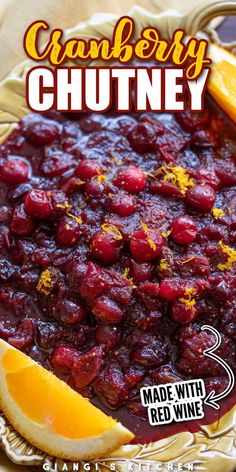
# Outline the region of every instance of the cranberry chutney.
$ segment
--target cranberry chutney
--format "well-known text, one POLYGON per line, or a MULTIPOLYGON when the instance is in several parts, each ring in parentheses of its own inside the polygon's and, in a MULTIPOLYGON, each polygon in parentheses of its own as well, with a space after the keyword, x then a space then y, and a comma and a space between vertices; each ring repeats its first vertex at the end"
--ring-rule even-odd
POLYGON ((120 419, 136 433, 139 440, 152 436, 158 437, 160 429, 149 426, 140 399, 140 387, 203 377, 208 392, 213 389, 218 393, 226 388, 228 379, 221 365, 203 355, 203 350, 214 344, 214 335, 200 329, 202 324, 210 324, 219 330, 223 341, 217 353, 235 370, 236 306, 235 246, 236 240, 236 143, 228 122, 208 104, 205 112, 199 114, 186 112, 173 115, 156 115, 151 113, 124 115, 60 114, 53 111, 43 115, 31 114, 25 117, 1 147, 0 176, 0 251, 0 337, 41 363, 105 411, 120 419))

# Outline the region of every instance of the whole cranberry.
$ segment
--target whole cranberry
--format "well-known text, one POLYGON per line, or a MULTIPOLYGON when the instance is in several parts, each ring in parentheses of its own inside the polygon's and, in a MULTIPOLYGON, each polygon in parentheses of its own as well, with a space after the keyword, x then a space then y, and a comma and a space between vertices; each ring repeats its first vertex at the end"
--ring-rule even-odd
POLYGON ((74 219, 67 217, 63 217, 57 226, 56 233, 56 239, 59 246, 66 247, 71 247, 75 246, 78 242, 79 241, 81 232, 80 231, 79 225, 74 219))
POLYGON ((135 211, 136 207, 136 203, 134 197, 130 195, 123 193, 119 192, 119 193, 113 195, 110 200, 109 202, 109 206, 110 210, 122 217, 127 217, 132 215, 135 211))
POLYGON ((99 165, 96 161, 95 159, 83 159, 78 165, 75 170, 75 174, 81 179, 86 181, 97 175, 101 174, 101 170, 99 165))
POLYGON ((31 169, 29 164, 27 161, 16 156, 11 156, 3 161, 0 167, 0 179, 8 185, 17 185, 25 182, 29 180, 31 172, 31 169))
POLYGON ((55 309, 57 315, 61 321, 67 324, 71 325, 75 325, 84 321, 86 317, 86 312, 84 308, 80 303, 69 300, 62 300, 56 304, 55 309))
POLYGON ((58 129, 55 125, 51 124, 42 121, 40 122, 36 122, 30 125, 26 132, 26 137, 27 141, 34 145, 41 146, 48 145, 50 144, 58 138, 58 129))
POLYGON ((199 167, 194 171, 193 175, 196 181, 200 182, 198 183, 206 184, 210 185, 214 190, 217 190, 219 188, 220 184, 220 180, 217 176, 215 171, 213 169, 209 169, 205 167, 199 167))
POLYGON ((122 320, 124 316, 123 312, 115 302, 109 298, 105 296, 100 296, 102 297, 97 298, 94 303, 91 310, 96 319, 100 321, 105 324, 119 324, 122 320))
MULTIPOLYGON (((142 122, 135 125, 132 129, 128 135, 128 138, 131 145, 134 150, 141 153, 151 152, 151 151, 155 150, 156 146, 156 139, 158 134, 155 129, 156 128, 152 127, 149 123, 142 122)), ((163 130, 160 131, 163 133, 163 130)))
POLYGON ((187 215, 182 215, 184 216, 177 217, 173 220, 172 225, 172 229, 171 236, 174 242, 178 244, 183 244, 183 245, 191 243, 195 240, 197 232, 197 227, 194 221, 191 217, 187 215))
POLYGON ((131 237, 130 242, 130 248, 132 255, 137 262, 141 263, 146 262, 152 260, 160 255, 162 250, 163 244, 163 238, 160 232, 157 230, 150 229, 147 232, 143 230, 139 230, 134 233, 131 237))
POLYGON ((29 216, 25 213, 24 206, 22 203, 20 206, 16 207, 13 211, 12 218, 10 224, 10 229, 11 233, 17 236, 29 236, 34 232, 35 228, 35 224, 29 216))
POLYGON ((192 322, 196 317, 197 315, 197 310, 195 306, 191 306, 189 307, 184 303, 178 300, 173 303, 171 313, 172 320, 176 322, 176 323, 183 324, 192 322))
POLYGON ((51 201, 49 192, 42 190, 37 189, 33 189, 26 196, 24 205, 26 213, 30 215, 31 216, 36 217, 41 219, 45 219, 51 216, 53 212, 53 209, 51 201))
POLYGON ((146 184, 146 176, 139 167, 128 167, 127 169, 122 171, 118 173, 114 180, 115 185, 120 188, 124 190, 133 194, 137 194, 139 193, 145 188, 146 184))
POLYGON ((121 240, 118 240, 110 234, 103 231, 98 231, 93 237, 91 245, 91 251, 93 256, 98 260, 106 264, 112 264, 116 262, 119 258, 121 249, 123 244, 122 244, 121 240))
POLYGON ((96 340, 97 340, 99 344, 103 344, 105 345, 107 350, 111 350, 119 344, 121 337, 121 331, 119 327, 118 326, 104 325, 100 325, 96 327, 95 334, 96 340))
POLYGON ((194 209, 198 211, 203 213, 208 212, 210 212, 214 204, 216 196, 215 193, 214 189, 210 186, 205 184, 206 185, 196 185, 188 190, 185 199, 186 203, 194 209))

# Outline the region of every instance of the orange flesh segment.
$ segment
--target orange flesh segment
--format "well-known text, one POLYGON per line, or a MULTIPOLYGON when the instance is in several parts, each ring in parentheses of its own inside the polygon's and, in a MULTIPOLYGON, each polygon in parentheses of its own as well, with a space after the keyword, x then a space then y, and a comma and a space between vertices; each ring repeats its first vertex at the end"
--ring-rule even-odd
POLYGON ((102 412, 91 404, 88 400, 77 393, 50 373, 37 364, 32 364, 32 361, 20 352, 9 349, 3 356, 3 366, 6 372, 6 380, 9 392, 14 400, 27 417, 39 424, 44 425, 52 431, 69 439, 79 439, 98 436, 105 432, 116 424, 115 420, 107 416, 102 412), (47 391, 45 391, 45 385, 47 385, 47 391))

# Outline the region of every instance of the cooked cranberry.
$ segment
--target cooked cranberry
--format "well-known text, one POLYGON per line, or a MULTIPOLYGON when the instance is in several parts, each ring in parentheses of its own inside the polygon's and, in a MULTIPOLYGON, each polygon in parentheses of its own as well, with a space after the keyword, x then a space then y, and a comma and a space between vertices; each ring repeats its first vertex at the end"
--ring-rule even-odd
POLYGON ((128 385, 123 374, 118 366, 108 365, 99 375, 94 385, 95 390, 98 394, 105 402, 107 404, 114 408, 116 408, 120 405, 125 402, 128 397, 129 390, 128 385))
POLYGON ((108 191, 109 187, 108 188, 106 182, 104 182, 100 183, 96 178, 92 178, 90 181, 86 182, 86 183, 84 187, 84 192, 89 195, 91 196, 98 197, 102 196, 104 192, 108 191))
POLYGON ((181 197, 181 192, 179 188, 175 185, 169 182, 163 182, 155 181, 150 183, 150 192, 154 194, 157 194, 155 193, 168 197, 181 197))
MULTIPOLYGON (((157 135, 157 130, 148 123, 142 122, 144 123, 139 123, 133 127, 128 136, 129 141, 133 149, 141 153, 144 153, 149 152, 155 150, 156 139, 157 135)), ((160 132, 163 133, 163 129, 160 129, 160 132)))
POLYGON ((217 167, 216 170, 217 177, 218 177, 222 186, 231 186, 236 185, 236 174, 235 167, 231 164, 227 163, 229 164, 222 163, 221 167, 217 167))
MULTIPOLYGON (((106 291, 107 291, 112 284, 107 279, 106 274, 100 267, 90 262, 87 266, 87 270, 85 275, 82 279, 78 291, 83 299, 89 304, 106 291)), ((83 270, 82 267, 79 269, 77 269, 77 277, 79 270, 83 270)))
POLYGON ((17 185, 25 182, 29 180, 30 176, 31 170, 30 166, 28 162, 16 156, 10 156, 1 163, 0 170, 0 179, 4 182, 9 185, 17 185))
POLYGON ((214 190, 217 190, 219 188, 220 184, 220 180, 217 176, 216 173, 213 169, 209 169, 205 167, 199 167, 194 171, 193 175, 195 179, 196 180, 202 184, 206 184, 211 186, 214 190))
POLYGON ((169 279, 165 279, 161 282, 160 286, 159 295, 163 298, 170 301, 176 300, 176 298, 183 296, 188 284, 185 282, 183 282, 179 279, 173 278, 169 279))
POLYGON ((107 350, 111 350, 112 349, 119 344, 121 337, 121 332, 120 328, 116 326, 104 325, 98 325, 96 329, 95 334, 96 340, 100 343, 98 344, 103 344, 105 345, 107 350))
POLYGON ((198 113, 191 113, 188 109, 184 112, 178 113, 176 113, 175 118, 176 116, 176 121, 180 124, 183 129, 189 132, 193 132, 198 128, 207 126, 208 123, 210 118, 210 114, 208 110, 207 109, 202 112, 198 113))
POLYGON ((132 361, 140 364, 146 366, 153 366, 157 365, 157 366, 162 364, 166 361, 167 357, 167 353, 166 352, 162 346, 157 344, 158 345, 152 346, 145 346, 132 352, 131 357, 132 361))
POLYGON ((96 346, 91 350, 80 355, 75 358, 72 369, 72 374, 77 388, 82 388, 88 385, 95 380, 100 370, 102 362, 103 354, 104 356, 103 350, 101 346, 96 346))
POLYGON ((171 316, 174 321, 181 324, 189 323, 195 319, 197 315, 197 311, 195 306, 188 306, 184 303, 180 301, 175 301, 172 306, 171 316))
POLYGON ((218 143, 215 135, 211 132, 207 130, 198 130, 193 134, 190 141, 192 146, 196 148, 204 148, 217 147, 218 143))
POLYGON ((130 240, 130 249, 133 256, 136 261, 140 263, 145 262, 152 260, 160 255, 162 250, 163 244, 163 238, 159 231, 151 229, 146 231, 142 230, 136 231, 132 236, 130 240))
POLYGON ((131 260, 129 264, 126 264, 130 267, 131 275, 135 283, 139 283, 151 280, 152 277, 154 272, 154 269, 151 263, 142 263, 142 264, 135 261, 131 260))
POLYGON ((80 238, 80 233, 81 235, 80 228, 78 222, 73 219, 68 217, 64 217, 59 223, 57 226, 56 233, 56 239, 59 246, 71 247, 75 246, 78 242, 80 238))
POLYGON ((41 168, 42 166, 42 171, 45 176, 50 177, 56 177, 61 175, 71 168, 72 160, 71 156, 69 154, 63 153, 57 153, 59 154, 54 154, 50 155, 44 159, 41 168))
POLYGON ((197 228, 195 223, 193 219, 187 215, 182 215, 184 216, 177 217, 173 220, 172 225, 172 229, 171 236, 174 242, 185 245, 191 243, 195 240, 197 232, 197 228))
POLYGON ((91 251, 93 256, 98 260, 106 264, 112 264, 118 260, 120 255, 120 251, 122 247, 122 242, 114 237, 110 234, 103 231, 98 231, 94 236, 92 240, 91 247, 91 251))
POLYGON ((122 320, 124 316, 123 312, 116 303, 107 297, 103 296, 95 300, 95 301, 92 307, 92 312, 96 319, 100 321, 105 324, 119 324, 122 320))
POLYGON ((69 300, 66 299, 61 301, 56 304, 55 308, 55 312, 57 316, 63 322, 70 325, 75 325, 85 320, 86 316, 86 313, 84 307, 80 304, 76 302, 69 300))
POLYGON ((34 329, 32 320, 28 319, 25 319, 25 320, 21 322, 17 329, 15 333, 11 335, 8 339, 8 343, 20 350, 24 349, 32 345, 34 340, 34 329))
POLYGON ((122 217, 127 217, 132 215, 135 211, 136 207, 136 203, 134 197, 130 195, 123 193, 119 192, 119 193, 113 195, 110 200, 109 203, 109 208, 115 213, 122 217))
POLYGON ((191 188, 187 191, 186 198, 186 203, 194 209, 198 211, 203 213, 208 212, 210 212, 214 204, 215 200, 215 192, 211 186, 207 185, 195 185, 195 186, 191 188))
POLYGON ((50 193, 43 190, 36 189, 34 189, 28 193, 25 199, 25 212, 31 216, 36 217, 41 219, 45 219, 52 215, 53 210, 50 198, 50 193))
POLYGON ((84 185, 83 181, 82 181, 76 177, 71 177, 68 179, 66 178, 63 182, 61 187, 63 191, 64 192, 70 194, 76 192, 82 191, 83 187, 84 189, 84 185))
POLYGON ((75 265, 74 263, 68 274, 69 283, 71 288, 76 291, 78 291, 81 285, 82 281, 85 276, 87 272, 87 265, 82 263, 76 263, 75 265))
POLYGON ((16 207, 13 211, 12 218, 10 224, 10 230, 12 234, 19 236, 29 236, 34 232, 35 228, 35 224, 30 217, 26 214, 24 209, 24 205, 23 204, 18 207, 16 207))
POLYGON ((53 351, 51 356, 50 361, 54 369, 67 368, 71 369, 73 366, 75 357, 77 356, 77 350, 71 346, 69 345, 60 345, 53 351))
POLYGON ((156 369, 151 372, 151 377, 159 384, 173 383, 183 381, 183 379, 175 370, 172 365, 165 365, 156 369))
POLYGON ((0 338, 7 340, 14 332, 14 327, 11 321, 9 320, 0 319, 0 338))
POLYGON ((42 350, 47 350, 51 349, 56 346, 61 339, 62 337, 62 332, 61 328, 56 325, 56 323, 52 323, 40 321, 38 321, 36 327, 36 333, 37 343, 42 350))
POLYGON ((139 293, 142 293, 156 298, 158 296, 159 292, 159 284, 157 283, 153 283, 147 282, 142 284, 138 287, 138 288, 139 293))
POLYGON ((89 180, 93 177, 102 173, 99 164, 95 161, 97 160, 87 159, 83 159, 76 168, 75 171, 76 176, 83 180, 89 180))
POLYGON ((130 414, 133 415, 138 416, 144 419, 147 419, 148 413, 147 408, 143 406, 140 400, 139 399, 135 400, 131 399, 127 404, 127 408, 130 414))
POLYGON ((134 167, 130 167, 125 170, 120 172, 119 172, 114 181, 114 182, 116 186, 133 194, 137 194, 141 192, 145 188, 146 184, 146 177, 145 175, 140 168, 134 167))
MULTIPOLYGON (((206 376, 219 375, 222 371, 221 365, 203 354, 203 351, 212 347, 215 343, 215 337, 212 333, 205 331, 200 331, 198 327, 189 325, 189 327, 182 328, 178 336, 181 352, 181 356, 177 363, 178 370, 188 375, 206 377, 206 376)), ((232 345, 222 335, 222 342, 220 347, 216 353, 224 359, 231 348, 232 351, 232 345)))
POLYGON ((55 125, 43 122, 36 122, 32 124, 31 124, 27 130, 26 133, 26 138, 31 144, 39 146, 49 145, 50 144, 58 138, 58 129, 55 125))

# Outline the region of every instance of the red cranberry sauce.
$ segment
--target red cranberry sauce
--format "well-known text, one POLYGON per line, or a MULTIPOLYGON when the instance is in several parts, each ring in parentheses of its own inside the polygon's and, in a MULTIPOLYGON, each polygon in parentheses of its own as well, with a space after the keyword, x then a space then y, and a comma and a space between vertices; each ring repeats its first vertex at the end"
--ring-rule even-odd
POLYGON ((147 426, 146 413, 140 402, 139 387, 200 377, 204 379, 208 390, 215 389, 218 393, 225 388, 228 380, 221 366, 203 355, 203 351, 214 343, 214 337, 207 331, 201 332, 201 325, 209 324, 221 331, 222 343, 218 353, 235 370, 236 306, 235 248, 236 238, 236 143, 228 130, 229 125, 210 109, 198 115, 186 112, 175 115, 135 114, 127 116, 86 114, 64 115, 53 112, 43 116, 32 114, 23 119, 0 150, 0 252, 0 337, 44 365, 102 408, 132 427, 141 442, 145 431, 155 430, 147 426))

